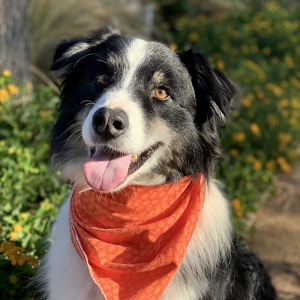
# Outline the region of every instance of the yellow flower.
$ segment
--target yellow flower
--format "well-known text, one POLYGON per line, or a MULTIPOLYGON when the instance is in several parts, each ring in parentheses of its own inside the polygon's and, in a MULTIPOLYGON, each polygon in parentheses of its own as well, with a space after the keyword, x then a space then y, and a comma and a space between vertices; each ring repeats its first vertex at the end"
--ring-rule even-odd
MULTIPOLYGON (((259 99, 263 99, 265 96, 264 92, 263 92, 260 90, 256 92, 256 94, 259 99)), ((265 102, 269 100, 265 99, 265 102)))
POLYGON ((253 71, 258 75, 260 80, 263 81, 267 80, 266 79, 266 75, 265 73, 259 65, 252 60, 246 59, 245 61, 245 65, 253 71))
POLYGON ((292 139, 292 136, 290 134, 282 132, 279 132, 278 137, 279 145, 281 149, 284 149, 287 145, 292 139))
POLYGON ((27 219, 29 215, 29 213, 28 212, 24 212, 20 214, 20 215, 22 219, 27 219))
POLYGON ((20 255, 22 256, 18 257, 17 261, 18 265, 23 266, 26 261, 26 256, 24 255, 20 255))
POLYGON ((244 97, 241 101, 242 105, 247 108, 250 108, 252 105, 253 100, 253 96, 252 95, 248 95, 244 97))
POLYGON ((284 157, 280 156, 279 155, 276 159, 276 160, 278 164, 285 163, 286 161, 286 159, 284 157))
POLYGON ((13 231, 17 233, 23 232, 23 227, 21 225, 17 224, 13 224, 12 227, 13 227, 13 231))
POLYGON ((291 107, 295 109, 296 109, 300 108, 300 103, 298 99, 296 98, 292 98, 290 104, 291 107))
POLYGON ((35 257, 31 256, 27 256, 27 258, 26 256, 27 262, 31 267, 35 267, 38 263, 38 261, 35 257))
POLYGON ((5 68, 2 72, 2 75, 5 77, 10 77, 12 75, 10 70, 6 69, 5 68))
POLYGON ((7 151, 9 155, 10 154, 11 155, 15 153, 15 149, 13 147, 9 147, 7 151))
POLYGON ((279 7, 279 6, 272 1, 267 1, 265 5, 268 10, 273 13, 280 8, 279 7))
POLYGON ((9 278, 9 282, 12 284, 16 284, 18 280, 17 276, 13 275, 10 275, 9 278))
POLYGON ((177 44, 173 42, 174 43, 170 43, 169 45, 170 49, 174 51, 178 49, 178 45, 177 44))
POLYGON ((258 171, 262 169, 262 163, 260 162, 261 161, 255 158, 252 163, 253 167, 254 170, 258 171))
POLYGON ((233 109, 235 110, 232 110, 231 115, 234 117, 238 117, 239 115, 239 111, 237 109, 233 109))
POLYGON ((275 161, 271 160, 271 161, 266 162, 266 169, 273 172, 275 169, 275 165, 276 165, 275 161))
POLYGON ((280 169, 283 173, 290 173, 292 168, 291 169, 291 165, 287 162, 285 158, 281 156, 278 156, 276 160, 280 169))
POLYGON ((0 103, 9 100, 9 92, 5 89, 0 89, 0 103))
POLYGON ((286 99, 282 99, 282 100, 278 102, 278 107, 281 108, 287 107, 289 105, 289 101, 286 99))
POLYGON ((10 260, 12 265, 16 265, 17 264, 21 266, 22 266, 27 262, 29 266, 33 268, 38 264, 38 260, 33 256, 25 254, 25 250, 23 247, 17 246, 14 242, 8 241, 3 241, 0 245, 0 252, 3 252, 6 257, 10 260))
POLYGON ((14 84, 8 84, 7 87, 8 90, 11 95, 14 95, 19 93, 19 88, 14 84))
POLYGON ((288 123, 292 126, 296 126, 298 123, 297 119, 293 118, 290 118, 288 121, 288 123))
POLYGON ((292 169, 290 164, 288 163, 284 163, 286 164, 281 164, 280 166, 280 170, 284 173, 290 173, 292 169))
POLYGON ((41 208, 50 209, 53 207, 53 206, 48 199, 45 200, 40 203, 41 208))
POLYGON ((197 32, 192 32, 187 36, 187 40, 191 42, 194 42, 198 40, 198 36, 199 37, 197 32))
POLYGON ((269 82, 270 83, 266 83, 266 89, 267 89, 272 92, 275 96, 281 96, 283 92, 281 88, 279 86, 269 82))
POLYGON ((41 110, 40 112, 39 110, 39 115, 42 117, 46 117, 50 115, 51 115, 51 111, 47 110, 41 110))
POLYGON ((223 60, 218 60, 217 62, 217 66, 220 70, 224 70, 225 68, 225 64, 223 60))
POLYGON ((239 132, 234 133, 232 137, 235 142, 243 142, 246 138, 246 136, 244 132, 239 131, 239 132))
POLYGON ((237 156, 239 153, 237 149, 231 149, 229 152, 231 156, 237 156))
POLYGON ((296 77, 295 79, 294 77, 290 79, 290 81, 294 87, 295 86, 296 88, 300 88, 300 82, 296 77))
POLYGON ((18 233, 14 232, 11 232, 10 235, 10 240, 14 241, 18 240, 18 233))
POLYGON ((235 214, 238 218, 241 218, 243 216, 243 212, 241 202, 239 198, 234 198, 233 200, 232 198, 231 204, 232 202, 232 206, 234 210, 235 214))
POLYGON ((250 126, 250 131, 255 135, 259 137, 261 137, 262 133, 261 135, 261 131, 259 125, 256 123, 251 123, 250 126))
POLYGON ((270 55, 271 53, 271 49, 268 47, 264 47, 263 49, 263 53, 266 55, 270 55))
POLYGON ((247 161, 251 163, 255 160, 254 156, 250 155, 247 155, 246 158, 247 161))
POLYGON ((285 55, 284 60, 287 65, 287 66, 291 67, 291 68, 295 66, 295 65, 294 61, 292 57, 288 55, 285 55))

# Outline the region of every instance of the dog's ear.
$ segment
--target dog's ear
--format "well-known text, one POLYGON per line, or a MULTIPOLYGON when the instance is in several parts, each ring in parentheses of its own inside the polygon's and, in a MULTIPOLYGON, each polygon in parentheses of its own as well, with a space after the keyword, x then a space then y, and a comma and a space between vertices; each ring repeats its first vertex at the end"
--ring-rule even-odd
POLYGON ((75 66, 78 61, 84 57, 89 56, 87 55, 92 54, 94 47, 100 44, 104 41, 111 36, 119 33, 116 29, 111 26, 94 32, 91 36, 83 38, 77 38, 69 40, 62 41, 60 45, 57 48, 54 57, 53 64, 50 70, 56 71, 61 76, 71 67, 75 66))
POLYGON ((221 117, 221 118, 228 115, 230 111, 230 103, 232 98, 235 93, 235 88, 228 78, 221 72, 213 69, 204 56, 191 50, 190 50, 180 55, 181 60, 189 71, 196 96, 196 122, 199 126, 207 121, 215 113, 221 117))

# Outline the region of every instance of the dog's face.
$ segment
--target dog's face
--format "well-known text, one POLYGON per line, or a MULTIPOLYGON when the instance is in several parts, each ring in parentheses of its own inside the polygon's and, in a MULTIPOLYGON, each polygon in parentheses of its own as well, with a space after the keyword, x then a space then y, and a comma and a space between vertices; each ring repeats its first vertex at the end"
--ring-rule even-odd
POLYGON ((157 184, 178 179, 186 175, 195 175, 201 170, 207 177, 213 169, 218 152, 218 140, 215 119, 228 113, 230 100, 233 94, 233 88, 229 81, 220 73, 212 69, 201 55, 189 52, 179 55, 160 43, 148 42, 138 39, 110 33, 100 33, 92 37, 73 40, 62 44, 57 50, 54 61, 53 69, 58 71, 63 79, 62 90, 62 100, 59 120, 55 126, 52 147, 52 155, 55 163, 60 163, 64 174, 72 181, 83 184, 87 183, 92 188, 105 191, 109 191, 121 188, 131 183, 140 184, 157 184))

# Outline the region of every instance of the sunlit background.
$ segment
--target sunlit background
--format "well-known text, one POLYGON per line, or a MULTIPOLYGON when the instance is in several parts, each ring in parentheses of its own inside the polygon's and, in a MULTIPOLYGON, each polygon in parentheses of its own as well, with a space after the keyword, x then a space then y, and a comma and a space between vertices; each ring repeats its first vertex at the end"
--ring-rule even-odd
POLYGON ((29 0, 28 11, 31 85, 30 99, 21 105, 18 100, 27 88, 16 84, 10 70, 0 70, 0 271, 0 299, 32 299, 32 289, 25 288, 27 279, 31 276, 44 252, 43 243, 59 206, 69 190, 68 185, 62 185, 56 170, 49 171, 49 143, 59 101, 57 83, 50 69, 55 48, 61 40, 84 34, 110 24, 119 27, 123 33, 161 41, 174 50, 180 52, 193 48, 203 53, 215 67, 228 75, 237 86, 238 92, 228 124, 221 128, 223 154, 215 176, 224 182, 226 191, 233 209, 237 229, 247 235, 247 216, 260 208, 263 199, 270 198, 276 192, 274 188, 274 175, 280 173, 289 174, 299 157, 300 123, 300 5, 298 1, 229 0, 225 1, 211 0, 156 0, 84 0, 29 0))

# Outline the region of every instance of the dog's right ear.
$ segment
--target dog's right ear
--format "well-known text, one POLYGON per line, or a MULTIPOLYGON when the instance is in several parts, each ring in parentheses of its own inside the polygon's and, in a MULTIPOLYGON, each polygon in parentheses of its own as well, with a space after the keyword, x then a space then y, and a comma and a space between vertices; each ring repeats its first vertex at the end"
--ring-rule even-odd
POLYGON ((213 115, 213 112, 220 117, 229 115, 230 110, 230 104, 235 92, 235 88, 232 82, 221 72, 214 69, 208 62, 204 56, 191 50, 187 51, 180 55, 181 60, 184 64, 190 74, 196 97, 196 123, 201 126, 204 123, 213 115))
POLYGON ((77 38, 63 41, 57 48, 54 57, 53 64, 50 70, 56 71, 59 76, 63 77, 66 72, 76 65, 76 63, 84 57, 89 55, 93 53, 93 49, 98 45, 99 45, 109 37, 120 33, 117 29, 111 27, 107 27, 107 28, 99 30, 89 37, 81 38, 77 38))

